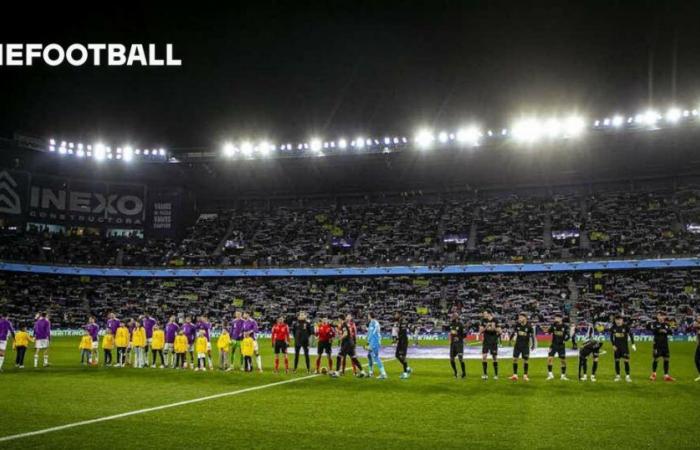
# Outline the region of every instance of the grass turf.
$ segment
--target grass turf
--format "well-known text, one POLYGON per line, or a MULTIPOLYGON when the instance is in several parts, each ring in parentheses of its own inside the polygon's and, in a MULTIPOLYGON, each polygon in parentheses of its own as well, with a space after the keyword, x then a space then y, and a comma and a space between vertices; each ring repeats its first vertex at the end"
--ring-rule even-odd
MULTIPOLYGON (((481 381, 481 361, 467 360, 468 379, 454 380, 447 360, 410 360, 415 374, 408 380, 399 380, 400 366, 395 360, 387 363, 390 380, 362 380, 347 376, 337 379, 322 376, 230 396, 0 443, 0 448, 101 448, 125 445, 141 448, 172 446, 271 448, 285 446, 312 448, 418 448, 549 448, 642 447, 699 448, 695 430, 700 422, 700 383, 694 382, 693 343, 672 343, 671 373, 679 380, 675 383, 649 382, 651 345, 643 342, 632 356, 632 384, 613 382, 614 368, 610 351, 601 357, 597 383, 546 381, 546 360, 538 359, 530 361, 531 382, 514 384, 506 379, 511 370, 510 359, 501 356, 501 380, 481 381)), ((27 355, 25 370, 13 369, 14 353, 9 350, 0 382, 0 407, 5 413, 0 426, 0 437, 262 385, 307 375, 273 375, 270 343, 261 343, 265 373, 201 372, 152 369, 85 368, 79 365, 78 338, 56 338, 52 343, 50 369, 32 369, 32 353, 27 355)), ((569 358, 570 374, 574 376, 576 361, 569 358)))

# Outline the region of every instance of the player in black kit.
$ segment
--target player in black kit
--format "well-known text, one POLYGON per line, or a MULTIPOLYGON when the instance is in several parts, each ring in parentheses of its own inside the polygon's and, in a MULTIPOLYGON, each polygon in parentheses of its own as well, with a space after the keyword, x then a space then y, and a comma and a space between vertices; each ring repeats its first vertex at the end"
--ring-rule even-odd
POLYGON ((498 380, 498 362, 497 358, 498 354, 498 343, 501 332, 501 328, 490 310, 485 310, 482 315, 482 320, 479 329, 479 333, 483 336, 482 351, 482 368, 483 370, 482 379, 486 380, 488 379, 487 370, 487 363, 488 355, 491 354, 493 362, 494 380, 498 380))
POLYGON ((603 342, 593 339, 591 330, 588 340, 580 347, 579 354, 579 368, 578 373, 580 381, 586 381, 588 378, 587 374, 588 364, 588 357, 592 356, 593 360, 592 371, 590 380, 592 382, 596 382, 596 375, 600 350, 603 346, 603 342))
POLYGON ((619 382, 621 378, 620 375, 620 359, 624 359, 626 377, 625 378, 626 382, 631 382, 630 371, 630 359, 628 342, 632 342, 632 349, 636 352, 636 346, 634 342, 634 337, 628 324, 624 322, 623 317, 619 315, 615 317, 614 322, 610 330, 610 338, 614 353, 614 360, 616 375, 614 381, 619 382))
POLYGON ((666 313, 661 311, 657 313, 657 320, 650 325, 650 330, 653 334, 654 338, 653 345, 653 354, 652 373, 650 377, 650 381, 655 381, 657 377, 658 358, 663 358, 664 381, 671 382, 675 381, 675 379, 669 375, 670 361, 670 351, 669 347, 668 336, 672 331, 670 326, 667 321, 666 313))
POLYGON ((510 340, 512 342, 514 337, 516 337, 513 355, 513 374, 510 379, 513 381, 518 381, 518 361, 521 356, 523 360, 524 377, 524 381, 529 381, 528 374, 530 349, 534 350, 536 346, 535 331, 524 313, 519 313, 517 321, 513 333, 511 333, 510 340))
POLYGON ((356 346, 355 342, 349 321, 346 317, 341 315, 339 319, 340 347, 336 360, 336 370, 330 375, 333 377, 338 377, 343 369, 341 369, 341 364, 344 358, 349 356, 353 365, 358 368, 359 371, 357 375, 360 379, 366 376, 359 361, 356 356, 356 346))
POLYGON ((450 326, 449 338, 450 342, 450 362, 455 378, 457 378, 457 371, 455 359, 456 357, 459 361, 461 369, 462 378, 466 378, 466 371, 465 364, 463 360, 464 346, 464 340, 466 337, 465 328, 459 317, 458 313, 453 314, 450 326))
POLYGON ((695 378, 695 382, 700 382, 700 315, 695 320, 694 327, 696 334, 696 341, 697 345, 695 355, 695 365, 698 372, 699 376, 695 378))
POLYGON ((569 337, 569 326, 564 323, 561 314, 556 314, 553 322, 544 332, 548 332, 552 335, 552 339, 548 354, 548 373, 547 380, 554 380, 553 369, 553 359, 556 354, 560 358, 561 370, 560 380, 568 380, 566 373, 567 368, 566 361, 566 352, 565 345, 569 337))
POLYGON ((396 325, 398 331, 396 339, 396 346, 395 357, 403 365, 403 371, 401 375, 402 380, 408 378, 413 370, 409 367, 406 359, 409 340, 408 333, 408 324, 400 312, 397 312, 395 316, 396 325))

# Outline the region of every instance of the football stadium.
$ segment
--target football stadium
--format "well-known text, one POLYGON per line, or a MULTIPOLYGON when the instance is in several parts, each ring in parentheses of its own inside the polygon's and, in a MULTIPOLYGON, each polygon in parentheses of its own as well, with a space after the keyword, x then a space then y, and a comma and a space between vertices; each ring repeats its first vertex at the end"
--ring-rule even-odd
POLYGON ((0 448, 465 448, 700 448, 696 430, 700 421, 700 78, 700 8, 692 2, 356 2, 235 2, 229 6, 199 4, 183 9, 116 6, 108 11, 67 10, 65 6, 32 12, 0 32, 0 406, 0 448))

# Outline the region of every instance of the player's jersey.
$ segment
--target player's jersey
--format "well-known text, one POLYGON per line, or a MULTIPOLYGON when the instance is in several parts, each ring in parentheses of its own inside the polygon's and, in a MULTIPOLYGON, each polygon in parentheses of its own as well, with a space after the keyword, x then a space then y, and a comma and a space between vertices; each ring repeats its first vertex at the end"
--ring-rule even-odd
POLYGON ((525 347, 529 345, 534 342, 534 330, 531 324, 528 322, 524 324, 516 323, 513 334, 516 338, 515 346, 525 347))
POLYGON ((152 339, 153 332, 153 328, 156 324, 157 323, 155 319, 149 316, 146 316, 143 320, 142 324, 145 330, 146 338, 148 339, 152 339))
POLYGON ((146 344, 146 335, 145 330, 142 326, 134 329, 132 336, 132 343, 134 347, 144 347, 146 344))
POLYGON ((499 334, 497 330, 499 326, 497 320, 493 317, 490 319, 483 319, 481 323, 481 327, 483 328, 483 338, 484 344, 495 344, 498 342, 499 334))
POLYGON ((355 341, 354 340, 352 335, 351 328, 348 323, 344 322, 340 325, 339 329, 341 337, 341 345, 353 345, 355 341))
POLYGON ((115 337, 115 345, 118 347, 127 347, 129 343, 130 337, 128 328, 124 326, 120 326, 117 330, 115 337))
POLYGON ((115 318, 116 319, 108 319, 107 322, 107 328, 109 328, 112 332, 112 334, 116 335, 117 330, 120 326, 121 324, 120 320, 115 318))
POLYGON ((368 326, 367 335, 367 341, 370 347, 374 348, 378 348, 381 343, 381 331, 380 326, 378 321, 373 319, 369 322, 368 326))
POLYGON ((14 334, 14 329, 11 322, 5 318, 0 318, 0 341, 4 341, 7 340, 8 335, 14 334))
POLYGON ((549 331, 552 336, 552 343, 551 343, 553 347, 559 347, 564 346, 566 342, 569 338, 569 328, 566 324, 562 323, 554 323, 550 325, 549 331))
POLYGON ((293 332, 294 338, 296 343, 304 345, 304 344, 308 344, 310 336, 313 335, 313 329, 310 322, 305 320, 297 320, 293 326, 293 332))
POLYGON ((451 343, 459 343, 463 341, 466 336, 464 324, 460 321, 454 319, 450 324, 450 330, 449 334, 451 343))
POLYGON ((81 339, 79 346, 80 351, 81 350, 91 350, 92 348, 92 344, 93 340, 89 334, 88 335, 84 335, 81 339))
POLYGON ((316 334, 319 342, 328 342, 335 336, 335 332, 333 328, 330 324, 322 324, 318 326, 316 334))
POLYGON ((229 333, 225 331, 221 333, 222 334, 218 337, 217 344, 217 348, 221 351, 228 351, 229 347, 231 343, 231 339, 229 333))
POLYGON ((205 336, 199 336, 196 338, 195 345, 195 349, 196 353, 205 353, 207 352, 207 348, 208 340, 205 336))
POLYGON ((187 337, 183 334, 184 335, 178 335, 175 337, 174 344, 174 349, 176 353, 184 353, 187 351, 188 345, 188 341, 187 337))
POLYGON ((196 327, 197 331, 202 330, 204 330, 205 337, 208 342, 210 339, 210 333, 212 326, 210 322, 201 321, 199 322, 198 322, 196 327))
POLYGON ((244 320, 242 328, 245 337, 245 334, 249 334, 251 338, 255 339, 256 335, 258 331, 258 325, 256 321, 254 319, 250 318, 251 319, 244 320))
POLYGON ((50 339, 51 332, 51 328, 50 321, 45 318, 39 318, 34 325, 34 336, 36 340, 50 339))
POLYGON ((114 335, 110 334, 106 334, 103 336, 102 343, 102 348, 105 350, 111 350, 114 348, 115 344, 115 340, 114 335))
POLYGON ((279 341, 285 342, 288 341, 290 335, 288 326, 285 322, 281 324, 275 324, 272 329, 271 335, 273 343, 279 341))
POLYGON ((350 332, 350 335, 354 344, 356 342, 357 330, 356 323, 355 325, 354 321, 350 320, 351 321, 347 321, 347 326, 350 332))
POLYGON ((623 324, 619 326, 614 323, 610 329, 610 337, 612 345, 619 347, 623 347, 627 346, 628 341, 632 341, 634 344, 634 339, 631 330, 627 324, 623 324))
POLYGON ((180 328, 178 324, 173 322, 168 322, 165 327, 165 342, 169 344, 173 344, 176 336, 180 328))
POLYGON ((397 346, 408 346, 409 336, 408 324, 406 320, 402 318, 398 323, 397 346))
POLYGON ((28 346, 28 345, 30 341, 30 336, 27 332, 19 330, 15 335, 14 341, 15 345, 16 346, 24 346, 24 347, 28 346))
POLYGON ((96 342, 98 339, 99 327, 97 324, 93 323, 89 323, 83 326, 83 327, 89 334, 92 340, 96 342))
POLYGON ((652 331, 654 338, 654 346, 668 346, 668 335, 672 332, 670 325, 666 322, 662 322, 656 321, 650 325, 650 330, 652 331))
POLYGON ((194 343, 196 336, 196 327, 193 323, 189 322, 187 322, 182 325, 182 329, 183 333, 186 337, 188 342, 188 345, 192 345, 194 343))

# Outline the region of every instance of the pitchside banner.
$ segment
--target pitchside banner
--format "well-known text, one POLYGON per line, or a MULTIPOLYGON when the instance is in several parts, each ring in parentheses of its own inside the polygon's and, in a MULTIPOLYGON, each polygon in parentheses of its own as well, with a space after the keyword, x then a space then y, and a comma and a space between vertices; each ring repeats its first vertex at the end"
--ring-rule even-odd
POLYGON ((0 216, 36 222, 82 226, 141 228, 158 235, 169 236, 176 233, 176 218, 180 207, 180 193, 157 193, 148 201, 148 188, 141 184, 99 182, 33 174, 26 172, 0 169, 0 216))

